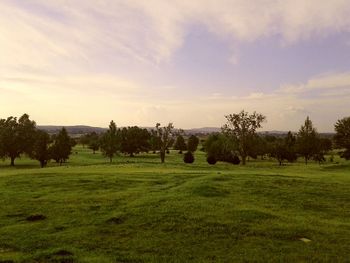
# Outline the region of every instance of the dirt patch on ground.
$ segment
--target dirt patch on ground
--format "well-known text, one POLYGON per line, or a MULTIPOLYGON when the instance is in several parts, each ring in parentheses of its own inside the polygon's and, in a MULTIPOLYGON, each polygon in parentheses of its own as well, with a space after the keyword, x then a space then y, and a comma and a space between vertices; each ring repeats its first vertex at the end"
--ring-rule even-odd
POLYGON ((126 220, 122 217, 113 217, 109 219, 106 221, 106 222, 110 224, 121 224, 126 220))
POLYGON ((26 218, 26 220, 32 222, 44 220, 46 219, 46 216, 45 216, 41 214, 33 214, 35 215, 31 215, 26 218))

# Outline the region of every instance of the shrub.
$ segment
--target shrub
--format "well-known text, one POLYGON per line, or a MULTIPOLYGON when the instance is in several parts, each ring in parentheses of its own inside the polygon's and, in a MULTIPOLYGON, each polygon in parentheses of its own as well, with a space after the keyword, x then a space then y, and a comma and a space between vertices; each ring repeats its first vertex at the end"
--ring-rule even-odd
POLYGON ((216 164, 217 161, 215 157, 211 155, 207 157, 207 160, 208 164, 212 165, 216 164))
POLYGON ((193 163, 194 161, 194 157, 192 153, 192 152, 189 151, 184 154, 184 159, 183 159, 185 163, 193 163))
POLYGON ((240 164, 240 160, 238 156, 236 154, 233 158, 232 163, 235 165, 239 165, 240 164))

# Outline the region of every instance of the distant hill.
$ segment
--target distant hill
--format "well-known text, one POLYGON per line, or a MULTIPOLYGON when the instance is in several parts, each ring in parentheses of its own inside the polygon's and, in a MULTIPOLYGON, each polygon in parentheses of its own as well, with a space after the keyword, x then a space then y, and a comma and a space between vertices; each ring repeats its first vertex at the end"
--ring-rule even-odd
MULTIPOLYGON (((96 127, 84 125, 63 126, 55 125, 39 125, 38 128, 52 134, 58 133, 61 128, 62 130, 62 126, 66 128, 68 133, 75 136, 90 133, 92 132, 101 133, 107 130, 107 128, 96 127)), ((215 127, 202 127, 204 128, 200 128, 184 129, 184 130, 186 134, 208 134, 217 132, 221 132, 221 128, 215 127)), ((270 131, 262 131, 257 133, 264 135, 269 135, 282 136, 288 133, 287 131, 281 131, 274 130, 270 131)), ((333 133, 320 133, 322 136, 327 137, 331 137, 335 134, 333 133)), ((154 129, 154 127, 143 127, 141 128, 145 128, 149 130, 154 129)))
POLYGON ((206 134, 210 133, 219 132, 221 131, 221 128, 215 127, 202 127, 204 128, 200 128, 184 129, 185 133, 190 134, 206 134))
POLYGON ((68 133, 74 135, 86 134, 92 132, 101 133, 107 130, 106 128, 96 127, 89 126, 83 125, 66 126, 44 125, 39 125, 38 128, 42 130, 46 131, 51 134, 54 134, 60 132, 58 131, 62 129, 62 127, 65 127, 68 133))

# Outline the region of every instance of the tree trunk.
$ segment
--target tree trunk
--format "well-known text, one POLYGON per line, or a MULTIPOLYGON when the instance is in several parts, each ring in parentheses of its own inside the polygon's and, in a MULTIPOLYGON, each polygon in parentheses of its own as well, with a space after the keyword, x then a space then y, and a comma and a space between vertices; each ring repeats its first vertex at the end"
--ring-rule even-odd
POLYGON ((242 165, 246 165, 246 160, 247 156, 242 156, 242 165))
POLYGON ((11 157, 11 166, 15 166, 14 160, 15 162, 15 157, 11 157))
POLYGON ((308 163, 308 159, 309 158, 305 157, 305 162, 306 166, 308 163))
POLYGON ((160 151, 161 163, 164 163, 165 159, 165 149, 164 151, 162 150, 160 151))
POLYGON ((112 157, 110 157, 110 163, 112 163, 112 157))

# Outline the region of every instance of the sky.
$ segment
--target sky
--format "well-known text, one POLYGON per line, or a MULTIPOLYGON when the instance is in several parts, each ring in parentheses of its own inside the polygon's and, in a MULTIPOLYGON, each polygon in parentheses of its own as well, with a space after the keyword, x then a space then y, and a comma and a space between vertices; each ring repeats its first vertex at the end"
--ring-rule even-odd
POLYGON ((350 0, 190 0, 54 0, 0 0, 0 118, 27 114, 40 125, 74 125, 81 124, 104 127, 113 119, 118 126, 138 125, 152 127, 158 122, 165 124, 172 122, 178 128, 221 127, 225 122, 225 115, 245 110, 249 112, 257 111, 268 118, 262 130, 298 130, 308 115, 319 132, 329 132, 334 130, 334 123, 339 119, 350 115, 350 0))

